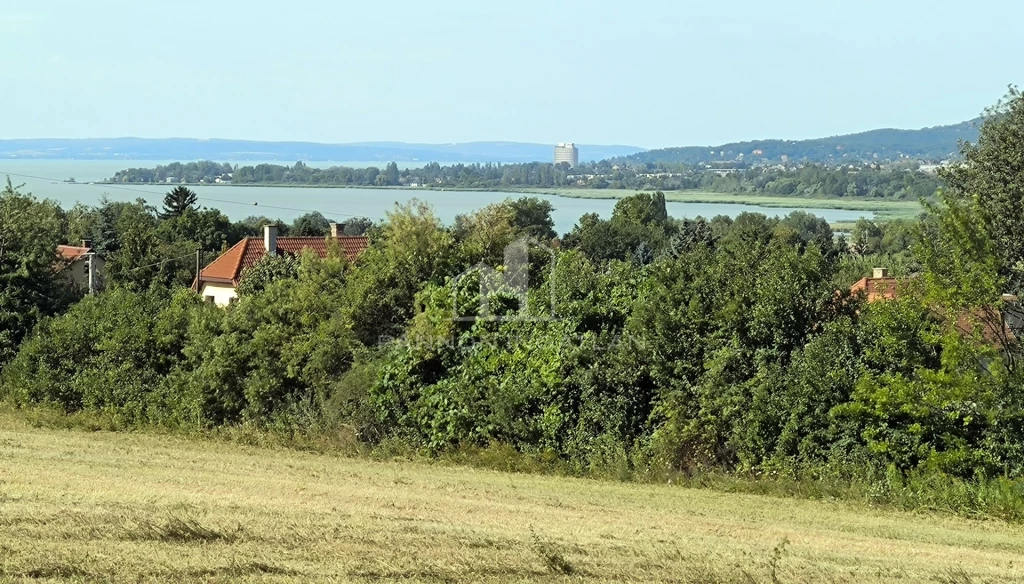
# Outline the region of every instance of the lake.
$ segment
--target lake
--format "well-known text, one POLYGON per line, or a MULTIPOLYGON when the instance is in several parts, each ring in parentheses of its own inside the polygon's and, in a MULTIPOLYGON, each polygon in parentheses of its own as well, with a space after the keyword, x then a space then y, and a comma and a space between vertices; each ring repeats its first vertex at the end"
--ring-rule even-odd
MULTIPOLYGON (((318 211, 327 217, 343 221, 347 218, 362 216, 379 219, 398 202, 418 198, 432 205, 440 220, 450 223, 456 216, 511 197, 525 196, 516 193, 468 191, 440 191, 404 189, 330 188, 240 186, 190 186, 200 196, 200 205, 220 209, 234 221, 253 215, 264 215, 289 221, 309 211, 318 211)), ((131 167, 150 167, 167 162, 118 160, 111 161, 49 160, 0 160, 0 179, 9 174, 15 185, 25 183, 25 190, 40 198, 54 199, 67 209, 78 202, 94 206, 104 194, 111 200, 130 201, 141 198, 158 207, 169 185, 97 185, 83 183, 107 179, 117 171, 131 167), (77 185, 58 182, 74 177, 77 185)), ((830 209, 768 208, 742 204, 668 202, 667 207, 670 215, 677 218, 712 217, 718 215, 735 216, 743 212, 754 212, 772 216, 784 216, 795 210, 803 210, 820 216, 831 222, 850 222, 864 216, 873 216, 870 212, 830 209)), ((612 199, 582 199, 542 195, 535 195, 554 204, 553 220, 558 233, 569 232, 583 213, 596 213, 605 218, 610 216, 616 201, 612 199)), ((326 167, 334 165, 365 166, 370 163, 318 162, 310 166, 326 167)))

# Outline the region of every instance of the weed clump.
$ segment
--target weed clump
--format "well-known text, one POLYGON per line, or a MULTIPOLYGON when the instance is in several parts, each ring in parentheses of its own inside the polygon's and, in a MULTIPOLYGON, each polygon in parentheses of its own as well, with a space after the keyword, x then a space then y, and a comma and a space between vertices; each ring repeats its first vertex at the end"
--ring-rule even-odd
POLYGON ((202 524, 200 520, 189 514, 172 514, 165 521, 157 522, 146 520, 142 520, 126 530, 127 539, 185 543, 209 543, 216 542, 233 543, 239 540, 244 532, 240 524, 233 528, 224 529, 202 524))
POLYGON ((532 549, 541 559, 548 571, 558 574, 569 575, 575 574, 577 570, 564 556, 554 543, 544 539, 531 529, 532 549))

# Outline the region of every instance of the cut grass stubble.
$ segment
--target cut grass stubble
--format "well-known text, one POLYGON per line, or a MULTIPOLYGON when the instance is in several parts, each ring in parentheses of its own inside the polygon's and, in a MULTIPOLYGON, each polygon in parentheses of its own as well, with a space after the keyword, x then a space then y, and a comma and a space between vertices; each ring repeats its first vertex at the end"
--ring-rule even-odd
POLYGON ((551 581, 620 582, 652 581, 675 582, 1024 582, 1019 558, 1024 551, 1024 529, 999 522, 882 510, 843 503, 774 498, 750 494, 507 473, 446 465, 374 461, 169 436, 34 429, 5 416, 0 437, 0 580, 38 579, 105 582, 178 581, 372 582, 383 581, 471 582, 551 581))

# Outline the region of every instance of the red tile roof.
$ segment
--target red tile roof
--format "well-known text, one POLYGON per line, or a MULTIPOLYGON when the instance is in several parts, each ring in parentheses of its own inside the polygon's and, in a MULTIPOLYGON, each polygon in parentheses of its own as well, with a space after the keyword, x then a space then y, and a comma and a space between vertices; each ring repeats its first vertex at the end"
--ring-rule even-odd
POLYGON ((971 335, 976 331, 980 333, 982 340, 998 348, 1005 348, 1005 344, 1017 342, 1014 331, 1008 323, 1006 313, 997 309, 990 309, 976 308, 959 315, 956 321, 956 327, 962 334, 971 335))
POLYGON ((865 292, 868 302, 874 302, 880 300, 887 300, 895 298, 897 294, 898 282, 897 278, 888 277, 876 278, 866 277, 855 283, 851 288, 851 293, 856 294, 862 291, 865 292))
MULTIPOLYGON (((256 263, 266 253, 263 238, 249 237, 242 240, 201 270, 199 280, 226 283, 237 285, 243 271, 256 263)), ((279 253, 291 255, 300 255, 304 249, 309 249, 322 258, 328 255, 328 245, 329 237, 277 237, 277 248, 279 253)), ((335 238, 348 261, 353 261, 369 246, 369 239, 364 236, 345 236, 335 238)))
MULTIPOLYGON (((1005 313, 993 308, 987 309, 975 308, 956 316, 955 326, 963 334, 973 334, 975 330, 979 331, 982 339, 998 348, 1002 348, 1008 342, 1017 342, 1016 334, 1007 322, 1007 318, 1005 313)), ((851 292, 856 294, 862 291, 866 294, 867 301, 872 302, 895 299, 899 293, 899 282, 896 278, 888 277, 875 278, 867 277, 860 280, 851 287, 851 292)), ((1010 302, 1017 302, 1016 297, 1003 297, 1010 302)))
POLYGON ((64 260, 71 262, 75 261, 87 255, 91 250, 91 248, 65 245, 57 245, 57 255, 64 260))

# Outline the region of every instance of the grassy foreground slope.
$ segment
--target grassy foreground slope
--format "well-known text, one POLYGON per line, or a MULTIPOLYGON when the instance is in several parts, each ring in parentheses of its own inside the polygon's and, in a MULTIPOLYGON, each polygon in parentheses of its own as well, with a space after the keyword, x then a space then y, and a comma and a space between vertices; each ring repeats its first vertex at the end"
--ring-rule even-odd
POLYGON ((439 465, 369 461, 162 436, 34 429, 10 415, 0 417, 0 580, 130 581, 415 582, 581 581, 586 582, 1024 582, 1024 529, 1001 523, 883 511, 834 503, 781 499, 680 488, 510 474, 439 465))

